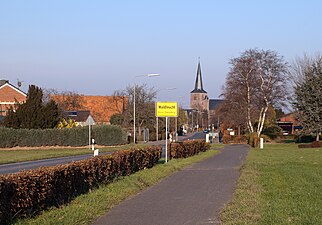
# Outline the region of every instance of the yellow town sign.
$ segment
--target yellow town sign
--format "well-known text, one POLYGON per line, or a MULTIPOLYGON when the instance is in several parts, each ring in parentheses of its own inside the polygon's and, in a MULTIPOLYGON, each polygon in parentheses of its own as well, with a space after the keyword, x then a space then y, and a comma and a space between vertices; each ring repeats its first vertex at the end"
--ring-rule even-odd
POLYGON ((178 103, 176 102, 156 102, 155 112, 156 116, 157 117, 178 117, 178 103))

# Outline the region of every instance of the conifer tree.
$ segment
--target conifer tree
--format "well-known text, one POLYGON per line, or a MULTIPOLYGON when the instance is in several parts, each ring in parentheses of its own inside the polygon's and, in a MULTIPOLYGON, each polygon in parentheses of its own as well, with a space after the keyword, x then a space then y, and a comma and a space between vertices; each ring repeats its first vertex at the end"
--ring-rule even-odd
POLYGON ((312 133, 316 135, 316 141, 319 141, 319 136, 322 131, 322 56, 318 56, 315 58, 307 58, 299 59, 295 67, 293 76, 298 78, 295 82, 295 97, 293 105, 297 111, 297 117, 303 127, 302 132, 308 134, 312 133))
POLYGON ((42 101, 43 95, 42 89, 34 85, 30 85, 29 88, 27 97, 26 102, 20 105, 16 111, 10 110, 9 114, 4 121, 4 125, 7 127, 18 128, 37 129, 54 128, 57 124, 59 120, 59 115, 60 115, 57 104, 53 101, 49 101, 45 106, 42 101))

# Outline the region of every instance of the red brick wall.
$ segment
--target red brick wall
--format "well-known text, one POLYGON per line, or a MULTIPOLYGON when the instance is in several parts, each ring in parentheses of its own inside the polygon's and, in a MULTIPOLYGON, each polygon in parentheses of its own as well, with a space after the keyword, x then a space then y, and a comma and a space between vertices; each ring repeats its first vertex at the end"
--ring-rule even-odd
POLYGON ((0 102, 15 102, 15 98, 18 102, 24 102, 26 100, 26 96, 19 92, 13 88, 9 86, 5 86, 0 89, 0 102))
POLYGON ((14 109, 16 109, 15 104, 16 101, 20 103, 22 103, 26 101, 26 96, 18 91, 14 88, 9 85, 4 85, 0 90, 0 103, 4 102, 13 103, 11 104, 0 104, 0 115, 5 116, 7 115, 7 111, 12 105, 14 109))

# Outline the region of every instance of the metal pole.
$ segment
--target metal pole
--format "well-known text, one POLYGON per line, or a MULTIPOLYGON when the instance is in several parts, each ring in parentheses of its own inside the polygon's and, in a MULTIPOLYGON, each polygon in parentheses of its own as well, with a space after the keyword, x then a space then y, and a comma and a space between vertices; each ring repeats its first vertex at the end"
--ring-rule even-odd
POLYGON ((89 125, 89 149, 91 149, 91 125, 89 125))
POLYGON ((166 117, 166 142, 165 146, 166 144, 165 151, 165 163, 167 163, 167 156, 168 142, 168 137, 167 139, 168 133, 168 117, 166 117))
POLYGON ((193 111, 191 111, 192 117, 192 133, 194 130, 193 117, 193 111))
POLYGON ((158 117, 156 117, 156 141, 158 141, 158 117))
POLYGON ((175 119, 175 141, 177 141, 177 116, 175 119))
POLYGON ((136 100, 135 101, 136 93, 136 87, 135 78, 134 80, 134 91, 133 98, 134 104, 133 102, 134 107, 133 110, 133 114, 134 122, 132 123, 134 123, 133 127, 134 126, 133 130, 133 134, 134 140, 133 138, 134 145, 136 142, 136 113, 135 109, 136 105, 135 106, 136 102, 135 104, 136 100))

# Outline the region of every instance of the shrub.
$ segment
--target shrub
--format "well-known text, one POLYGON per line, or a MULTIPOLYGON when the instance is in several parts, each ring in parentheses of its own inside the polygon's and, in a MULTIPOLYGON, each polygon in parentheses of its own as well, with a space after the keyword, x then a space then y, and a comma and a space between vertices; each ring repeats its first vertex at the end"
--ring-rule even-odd
POLYGON ((311 135, 300 135, 296 137, 296 142, 299 143, 309 143, 314 141, 315 140, 315 136, 311 135))
MULTIPOLYGON (((88 127, 74 127, 76 128, 64 129, 22 129, 0 128, 0 148, 8 148, 18 146, 26 146, 30 147, 43 146, 83 146, 88 144, 88 127)), ((127 138, 126 134, 119 126, 107 125, 102 125, 100 126, 93 126, 92 132, 92 136, 97 144, 104 145, 113 145, 124 144, 127 142, 127 138)))
POLYGON ((270 137, 270 136, 263 134, 261 134, 260 137, 261 138, 265 139, 264 140, 264 142, 271 142, 272 141, 270 137))
POLYGON ((187 141, 170 143, 168 146, 168 154, 170 157, 171 158, 185 158, 198 154, 199 152, 203 152, 207 151, 210 147, 210 144, 205 142, 204 140, 191 140, 187 141))
POLYGON ((233 140, 233 136, 232 136, 228 134, 224 134, 222 140, 223 144, 226 144, 234 142, 231 140, 233 140))
POLYGON ((247 136, 241 135, 234 135, 224 134, 223 137, 223 142, 224 144, 233 143, 237 144, 238 143, 246 143, 247 141, 247 136))
POLYGON ((259 143, 259 138, 257 137, 257 133, 255 132, 251 133, 250 133, 248 137, 248 144, 252 147, 258 147, 259 143))
POLYGON ((281 134, 282 130, 279 126, 275 125, 268 127, 262 130, 264 131, 262 132, 265 136, 266 135, 272 139, 275 139, 276 138, 281 134))
POLYGON ((142 149, 135 149, 119 151, 114 153, 110 156, 102 156, 91 158, 86 160, 78 161, 68 164, 49 167, 26 171, 14 174, 4 175, 0 176, 0 224, 10 224, 15 217, 24 217, 38 213, 41 210, 54 206, 58 207, 63 204, 70 202, 74 197, 87 192, 91 189, 95 188, 102 183, 108 183, 119 176, 125 176, 134 173, 139 170, 151 167, 157 163, 161 156, 161 152, 162 148, 158 146, 153 146, 142 149))

